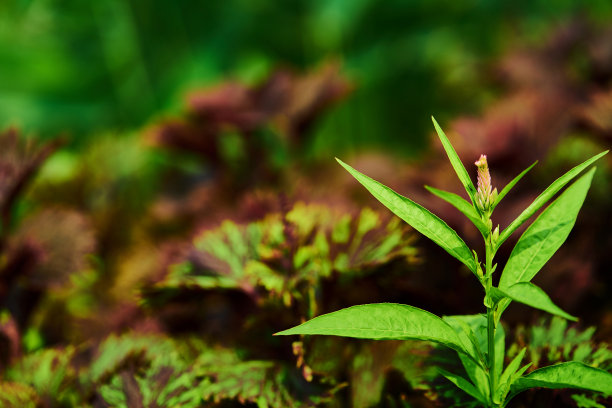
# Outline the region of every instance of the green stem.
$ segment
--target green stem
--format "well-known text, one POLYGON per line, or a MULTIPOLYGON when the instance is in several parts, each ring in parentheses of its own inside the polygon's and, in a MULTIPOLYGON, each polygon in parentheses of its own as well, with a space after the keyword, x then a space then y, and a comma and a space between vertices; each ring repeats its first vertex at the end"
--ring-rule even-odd
MULTIPOLYGON (((495 326, 494 311, 493 307, 487 306, 487 326, 488 348, 488 357, 489 376, 490 394, 489 398, 490 406, 494 408, 496 404, 493 401, 493 397, 497 386, 495 354, 495 326)), ((492 262, 494 254, 494 249, 491 240, 491 235, 488 236, 486 242, 486 264, 485 262, 487 283, 486 285, 487 297, 490 303, 489 293, 492 286, 492 262)))
POLYGON ((496 379, 495 372, 496 368, 495 359, 495 337, 494 314, 492 308, 487 308, 487 321, 488 343, 488 351, 489 373, 490 395, 490 403, 491 407, 494 407, 493 398, 496 388, 496 379))

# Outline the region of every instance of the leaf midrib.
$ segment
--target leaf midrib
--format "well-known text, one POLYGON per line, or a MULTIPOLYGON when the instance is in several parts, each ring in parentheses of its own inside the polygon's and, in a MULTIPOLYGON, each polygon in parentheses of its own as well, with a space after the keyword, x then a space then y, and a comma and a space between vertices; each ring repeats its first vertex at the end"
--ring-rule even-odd
MULTIPOLYGON (((431 212, 427 210, 419 204, 400 194, 390 188, 385 186, 381 183, 373 179, 366 175, 361 175, 365 177, 381 186, 385 187, 391 192, 402 200, 406 200, 415 205, 419 210, 427 213, 434 217, 441 223, 449 229, 447 230, 451 237, 456 238, 456 239, 460 245, 463 242, 456 232, 450 228, 447 223, 436 215, 431 212)), ((429 227, 426 223, 423 223, 417 220, 418 224, 420 224, 421 228, 428 231, 428 233, 436 237, 437 240, 443 243, 446 243, 443 237, 429 227)), ((461 259, 465 259, 454 247, 450 247, 446 246, 451 250, 449 252, 455 255, 456 258, 461 259)), ((472 271, 474 270, 472 267, 468 266, 472 271)), ((404 221, 410 225, 408 221, 404 220, 404 221)), ((370 189, 366 186, 365 186, 368 190, 370 189)), ((467 260, 472 259, 468 257, 467 260)), ((471 264, 473 263, 467 261, 471 264)))
POLYGON ((533 254, 525 266, 521 271, 520 275, 519 275, 516 283, 523 282, 523 278, 530 265, 532 264, 535 258, 539 253, 542 249, 542 247, 552 232, 548 232, 545 236, 540 242, 537 246, 537 249, 533 254))
POLYGON ((436 243, 467 266, 470 271, 476 272, 477 266, 466 244, 452 228, 443 220, 419 204, 400 194, 391 188, 372 178, 360 172, 349 165, 337 159, 340 164, 382 204, 395 214, 399 216, 399 214, 382 201, 377 195, 384 196, 386 192, 390 193, 402 201, 408 201, 417 209, 429 215, 442 224, 444 229, 457 244, 467 249, 466 256, 462 256, 455 247, 448 246, 446 241, 438 234, 430 229, 425 222, 423 223, 418 220, 410 222, 406 220, 401 216, 402 220, 417 229, 414 225, 418 224, 420 228, 427 231, 430 235, 422 234, 433 240, 432 236, 438 239, 436 243), (377 192, 366 183, 363 180, 369 181, 380 187, 382 191, 377 192))
MULTIPOLYGON (((538 254, 542 251, 542 248, 548 239, 550 235, 558 231, 563 227, 571 222, 567 222, 562 222, 558 223, 552 228, 548 228, 548 231, 538 244, 534 245, 538 248, 529 259, 522 269, 515 283, 526 282, 531 281, 524 281, 523 278, 529 268, 533 263, 538 254)), ((511 286, 512 284, 508 285, 511 286)))
POLYGON ((408 338, 415 339, 427 339, 425 340, 448 344, 449 343, 454 345, 460 348, 462 348, 461 344, 450 338, 446 338, 424 334, 420 335, 416 334, 408 334, 410 333, 402 330, 387 329, 371 328, 363 328, 341 327, 335 326, 337 327, 317 327, 315 331, 319 333, 323 331, 347 331, 349 330, 360 331, 377 332, 390 333, 398 335, 402 335, 408 338))

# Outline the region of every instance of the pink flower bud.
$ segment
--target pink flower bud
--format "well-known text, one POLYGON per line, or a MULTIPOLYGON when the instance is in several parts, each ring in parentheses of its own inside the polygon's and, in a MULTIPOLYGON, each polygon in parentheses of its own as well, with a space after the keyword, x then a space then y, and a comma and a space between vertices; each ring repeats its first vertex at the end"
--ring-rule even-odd
POLYGON ((491 184, 491 180, 486 155, 481 155, 478 161, 474 162, 478 169, 477 184, 477 193, 474 201, 479 210, 486 214, 489 214, 497 195, 493 190, 491 184))

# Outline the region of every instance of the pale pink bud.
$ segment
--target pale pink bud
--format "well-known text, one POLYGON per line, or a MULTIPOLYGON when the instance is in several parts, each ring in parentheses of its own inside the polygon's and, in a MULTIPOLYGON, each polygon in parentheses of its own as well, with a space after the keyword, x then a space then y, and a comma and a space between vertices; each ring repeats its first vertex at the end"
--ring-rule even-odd
POLYGON ((477 193, 475 197, 475 203, 480 210, 485 213, 489 213, 496 198, 496 188, 494 192, 491 185, 491 180, 486 155, 481 155, 478 161, 474 162, 478 169, 477 184, 477 193))

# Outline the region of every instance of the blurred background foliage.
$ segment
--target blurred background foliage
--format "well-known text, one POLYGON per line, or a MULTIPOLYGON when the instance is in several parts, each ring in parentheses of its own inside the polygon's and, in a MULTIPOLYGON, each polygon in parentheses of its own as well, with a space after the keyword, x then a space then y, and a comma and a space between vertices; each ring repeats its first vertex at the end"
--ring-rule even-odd
POLYGON ((483 86, 486 63, 514 44, 541 41, 549 28, 570 16, 583 15, 603 23, 612 16, 612 7, 607 0, 580 1, 572 0, 556 1, 553 8, 548 1, 418 1, 332 0, 322 1, 294 0, 281 3, 263 0, 193 1, 156 1, 112 0, 101 2, 83 2, 76 0, 4 0, 0 7, 0 124, 16 124, 26 131, 48 138, 66 132, 74 144, 108 130, 125 131, 143 126, 153 117, 176 111, 182 104, 181 94, 192 87, 212 84, 229 77, 255 84, 280 65, 305 70, 331 57, 342 61, 344 73, 359 86, 353 96, 319 127, 313 140, 314 150, 327 152, 370 144, 411 155, 421 147, 429 130, 429 115, 435 112, 442 121, 458 113, 475 112, 491 99, 496 90, 483 86))
MULTIPOLYGON (((430 362, 456 366, 457 358, 422 342, 365 342, 327 337, 280 339, 271 334, 313 316, 359 303, 387 301, 411 304, 440 314, 470 314, 481 309, 481 292, 468 272, 382 208, 332 160, 334 154, 441 215, 472 246, 478 246, 478 234, 452 209, 426 193, 423 184, 458 192, 458 185, 439 145, 432 143, 431 113, 437 117, 468 167, 482 153, 488 154, 494 184, 499 188, 537 159, 540 163, 503 202, 494 217, 503 227, 560 173, 612 144, 612 3, 606 0, 576 1, 454 1, 295 0, 153 1, 6 0, 0 3, 0 406, 94 406, 423 407, 470 406, 464 396, 437 375, 430 362)), ((524 346, 537 366, 573 359, 612 370, 612 257, 612 157, 602 160, 585 208, 567 243, 536 280, 561 307, 583 320, 572 326, 513 305, 505 316, 509 358, 524 346)), ((558 391, 526 393, 514 402, 516 407, 597 407, 612 403, 601 396, 558 391)))

